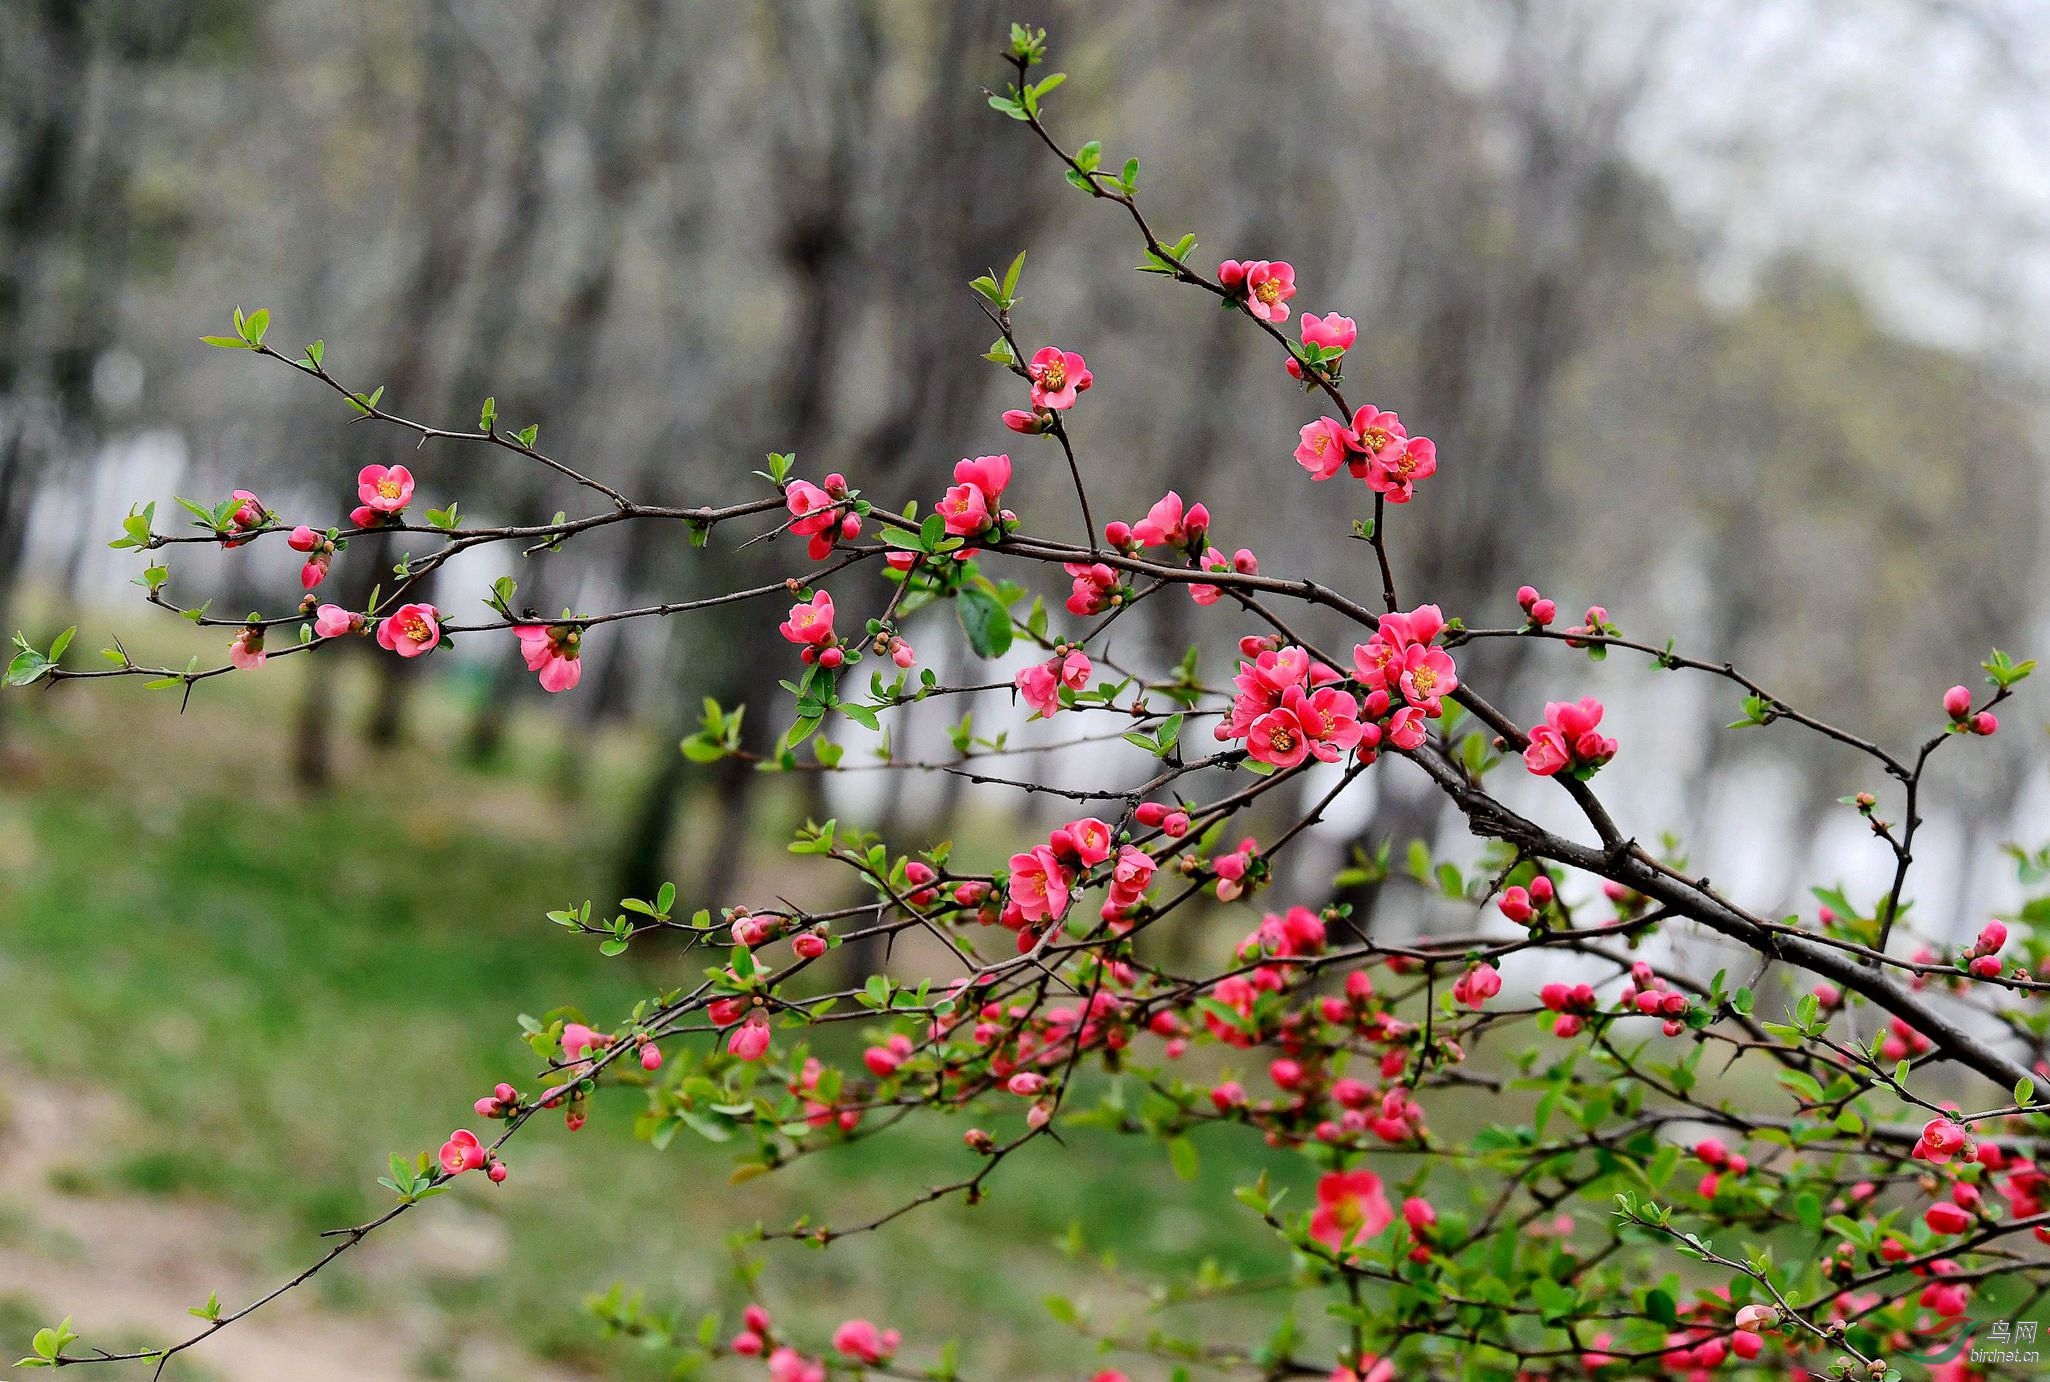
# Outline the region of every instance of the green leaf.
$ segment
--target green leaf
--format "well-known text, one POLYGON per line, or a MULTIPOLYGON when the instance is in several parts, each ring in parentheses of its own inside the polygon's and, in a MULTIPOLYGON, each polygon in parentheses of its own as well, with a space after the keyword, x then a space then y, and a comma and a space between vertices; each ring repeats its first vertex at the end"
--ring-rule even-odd
POLYGON ((1168 1148, 1171 1165, 1176 1176, 1184 1182, 1194 1181, 1197 1177, 1199 1169, 1198 1153, 1192 1141, 1187 1136, 1179 1136, 1169 1141, 1168 1148))
POLYGON ((219 348, 248 350, 253 348, 248 342, 238 337, 216 336, 201 336, 202 342, 219 348))
POLYGON ((957 616, 972 649, 982 658, 995 659, 1003 656, 1012 644, 1012 622, 1008 611, 995 597, 980 589, 966 588, 961 591, 957 599, 957 616))

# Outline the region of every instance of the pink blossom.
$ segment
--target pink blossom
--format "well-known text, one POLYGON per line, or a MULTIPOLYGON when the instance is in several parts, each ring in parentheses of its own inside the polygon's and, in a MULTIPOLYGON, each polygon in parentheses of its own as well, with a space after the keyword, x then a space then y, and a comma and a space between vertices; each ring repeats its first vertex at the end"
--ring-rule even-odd
POLYGON ((1502 985, 1500 974, 1491 964, 1481 963, 1469 968, 1454 985, 1453 994, 1454 1000, 1476 1010, 1483 1007, 1486 1001, 1499 993, 1502 985))
POLYGON ((1343 1252, 1349 1244, 1376 1236, 1393 1222, 1394 1213, 1383 1191, 1380 1178, 1370 1170, 1328 1173, 1319 1180, 1316 1193, 1317 1204, 1311 1218, 1310 1231, 1312 1238, 1336 1252, 1343 1252))
POLYGON ((1398 415, 1369 404, 1355 410, 1349 444, 1364 455, 1364 461, 1370 465, 1383 465, 1391 463, 1400 455, 1408 440, 1408 434, 1398 415))
POLYGON ((414 491, 414 478, 405 466, 388 467, 372 463, 360 469, 358 479, 358 496, 361 503, 377 514, 396 514, 405 508, 414 491))
POLYGON ((727 1047, 729 1053, 742 1061, 755 1061, 762 1057, 770 1045, 771 1034, 768 1022, 757 1012, 737 1026, 728 1034, 727 1047))
POLYGON ((1032 665, 1020 671, 1014 679, 1014 684, 1029 706, 1042 717, 1049 718, 1060 710, 1059 692, 1064 687, 1076 691, 1086 688, 1093 673, 1093 665, 1087 655, 1077 649, 1057 654, 1046 662, 1032 665))
POLYGON ((1317 481, 1329 480, 1347 462, 1353 434, 1337 419, 1326 416, 1304 425, 1300 430, 1299 443, 1294 453, 1295 460, 1317 481))
POLYGON ((1080 616, 1093 616, 1111 607, 1122 588, 1120 577, 1114 569, 1102 563, 1067 563, 1063 569, 1072 579, 1072 591, 1066 603, 1068 611, 1080 616))
POLYGON ((1256 718, 1248 728, 1246 748, 1252 759, 1285 769, 1297 766, 1309 755, 1309 736, 1293 712, 1285 707, 1270 711, 1256 718))
POLYGON ((299 525, 292 529, 286 540, 289 547, 298 552, 311 552, 322 542, 321 535, 308 525, 299 525))
POLYGON ((1964 1233, 1972 1226, 1973 1219, 1970 1213, 1955 1203, 1939 1202, 1930 1206, 1924 1216, 1924 1221, 1931 1230, 1940 1235, 1955 1235, 1964 1233))
POLYGON ((767 1361, 769 1382, 827 1382, 828 1372, 824 1365, 807 1358, 789 1346, 781 1346, 772 1352, 767 1361))
POLYGON ((835 638, 833 623, 835 613, 830 591, 818 590, 809 602, 801 602, 791 606, 787 620, 779 626, 779 631, 788 642, 808 649, 831 645, 835 638))
POLYGON ((1028 924, 1057 920, 1066 912, 1070 899, 1070 879, 1067 871, 1050 847, 1041 845, 1026 853, 1013 854, 1008 862, 1011 871, 1010 898, 1028 924))
POLYGON ((237 669, 247 671, 261 667, 266 660, 264 645, 265 636, 262 627, 246 626, 238 632, 229 647, 229 662, 237 669))
POLYGON ((1965 1127, 1946 1118, 1936 1118, 1926 1123, 1912 1152, 1914 1158, 1937 1164, 1945 1164, 1969 1146, 1969 1135, 1965 1127))
POLYGON ((1399 687, 1407 701, 1435 717, 1440 711, 1440 699, 1456 690, 1459 684, 1453 661, 1443 649, 1413 643, 1402 654, 1399 687))
POLYGON ((1150 508, 1146 517, 1131 526, 1131 537, 1143 546, 1184 547, 1201 540, 1209 525, 1209 515, 1206 507, 1200 504, 1189 506, 1186 510, 1178 492, 1170 490, 1150 508))
POLYGON ((581 675, 580 634, 575 628, 566 626, 518 625, 513 630, 519 641, 523 659, 529 670, 537 672, 542 689, 551 693, 566 691, 577 685, 581 675))
MULTIPOLYGON (((1241 548, 1229 557, 1213 547, 1206 550, 1200 564, 1203 570, 1249 575, 1258 573, 1258 559, 1249 549, 1241 548)), ((1221 598, 1222 592, 1215 584, 1191 584, 1188 588, 1192 600, 1200 606, 1211 606, 1221 598)))
POLYGON ((406 603, 379 624, 376 636, 380 646, 405 658, 417 657, 432 651, 441 641, 440 613, 432 604, 406 603))
POLYGON ((1584 698, 1575 703, 1547 703, 1544 722, 1529 732, 1530 742, 1523 754, 1527 769, 1535 775, 1550 776, 1569 769, 1577 776, 1587 776, 1614 757, 1617 750, 1616 740, 1602 736, 1596 728, 1602 719, 1603 706, 1594 698, 1584 698))
POLYGON ((1413 496, 1414 484, 1433 475, 1437 467, 1434 442, 1424 437, 1411 437, 1404 442, 1401 451, 1390 459, 1376 460, 1369 468, 1364 478, 1370 489, 1385 494, 1391 503, 1407 503, 1413 496))
POLYGON ((834 1333, 832 1341, 835 1349, 847 1356, 871 1365, 885 1362, 895 1354, 900 1341, 899 1331, 893 1329, 880 1331, 869 1321, 857 1318, 845 1321, 834 1333))
POLYGON ((1007 410, 1001 415, 1004 425, 1015 432, 1028 435, 1040 434, 1050 430, 1054 421, 1054 415, 1049 411, 1036 408, 1032 410, 1007 410))
POLYGON ((1955 685, 1948 689, 1943 698, 1943 705, 1946 712, 1954 722, 1963 722, 1970 717, 1973 700, 1971 691, 1963 685, 1955 685))
MULTIPOLYGON (((1305 345, 1328 349, 1349 350, 1357 339, 1357 324, 1353 319, 1334 313, 1321 317, 1313 313, 1304 313, 1299 320, 1300 337, 1305 345)), ((1285 365, 1292 378, 1304 378, 1302 364, 1292 355, 1285 365)))
POLYGON ((324 638, 342 636, 357 631, 362 625, 364 617, 332 604, 322 604, 317 608, 314 626, 316 634, 324 638))
POLYGON ((1078 393, 1089 390, 1094 380, 1081 355, 1048 345, 1036 352, 1026 367, 1031 383, 1031 403, 1038 409, 1061 411, 1074 407, 1078 393))
POLYGON ((439 1159, 442 1170, 450 1176, 484 1167, 487 1155, 478 1138, 468 1130, 459 1129, 452 1133, 451 1138, 440 1147, 439 1159))
POLYGON ((1295 271, 1291 265, 1282 261, 1253 261, 1245 265, 1244 274, 1247 311, 1260 320, 1275 323, 1286 322, 1291 311, 1285 303, 1296 294, 1295 271))

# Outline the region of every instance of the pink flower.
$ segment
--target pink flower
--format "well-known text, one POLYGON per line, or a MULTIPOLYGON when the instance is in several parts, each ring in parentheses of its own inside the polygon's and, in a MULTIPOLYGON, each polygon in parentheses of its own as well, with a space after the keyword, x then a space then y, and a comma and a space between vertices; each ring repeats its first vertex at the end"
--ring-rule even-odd
POLYGON ((832 598, 829 591, 819 589, 808 603, 801 602, 792 606, 786 621, 779 626, 779 631, 789 643, 808 648, 831 645, 835 638, 833 625, 834 611, 832 598))
POLYGON ((1434 717, 1440 713, 1440 699, 1456 690, 1459 684, 1453 660, 1443 649, 1419 644, 1413 644, 1403 651, 1398 682, 1405 700, 1434 717))
POLYGON ((1390 459, 1377 461, 1370 466, 1364 479, 1371 490, 1385 494, 1391 503, 1407 503, 1413 496, 1414 483, 1434 475, 1436 468, 1435 444, 1427 437, 1410 437, 1404 444, 1399 454, 1390 459))
POLYGON ((1969 1145, 1969 1135, 1966 1128, 1945 1118, 1936 1118, 1926 1123, 1912 1153, 1914 1158, 1937 1164, 1947 1163, 1969 1145))
POLYGON ((1113 838, 1109 825, 1097 818, 1082 818, 1061 827, 1060 832, 1085 867, 1102 863, 1111 857, 1113 838))
POLYGON ((314 624, 316 634, 323 638, 338 637, 354 632, 362 626, 362 616, 332 604, 323 604, 318 607, 314 624))
POLYGON ((1964 1233, 1972 1226, 1973 1219, 1970 1213, 1958 1205, 1950 1202, 1939 1202, 1930 1206, 1924 1216, 1924 1221, 1931 1230, 1940 1235, 1955 1235, 1964 1233))
POLYGON ((772 1352, 767 1361, 769 1382, 827 1382, 828 1374, 824 1365, 807 1358, 789 1346, 781 1346, 772 1352))
POLYGON ((566 626, 518 625, 513 630, 518 638, 523 658, 529 670, 537 672, 542 689, 551 693, 566 691, 577 685, 581 675, 580 632, 574 628, 566 626))
POLYGON ((893 1329, 880 1331, 869 1321, 857 1318, 845 1321, 834 1333, 832 1341, 835 1349, 847 1356, 870 1365, 886 1362, 895 1353, 900 1341, 900 1333, 893 1329))
POLYGON ((1298 766, 1309 753, 1310 737, 1293 712, 1285 707, 1270 711, 1253 720, 1247 732, 1247 751, 1254 760, 1285 769, 1298 766))
POLYGON ((1171 490, 1153 505, 1144 519, 1131 526, 1131 537, 1144 546, 1162 546, 1183 547, 1200 541, 1210 525, 1207 507, 1199 503, 1184 509, 1183 501, 1177 492, 1171 490))
POLYGON ((972 485, 958 484, 949 489, 934 508, 944 518, 947 533, 959 536, 968 536, 980 533, 989 525, 991 515, 983 493, 972 485))
MULTIPOLYGON (((1258 559, 1249 549, 1241 548, 1228 558, 1215 547, 1206 549, 1201 565, 1204 570, 1250 575, 1258 573, 1258 559)), ((1214 604, 1221 598, 1222 592, 1219 587, 1207 584, 1191 584, 1188 588, 1192 600, 1199 605, 1206 606, 1214 604)))
POLYGON ((1300 428, 1299 442, 1293 457, 1317 481, 1329 480, 1347 461, 1352 435, 1338 419, 1324 416, 1300 428))
POLYGON ((1282 261, 1254 261, 1245 265, 1244 279, 1247 311, 1260 320, 1275 323, 1286 322, 1291 311, 1285 303, 1296 294, 1295 271, 1291 265, 1282 261))
POLYGON ((1034 408, 1061 411, 1073 407, 1079 393, 1088 390, 1094 379, 1081 355, 1051 346, 1037 350, 1026 367, 1031 382, 1030 395, 1034 408))
POLYGON ((1122 588, 1121 580, 1114 569, 1102 563, 1085 564, 1069 563, 1062 568, 1072 579, 1072 591, 1066 603, 1067 610, 1079 616, 1092 616, 1110 608, 1122 588))
MULTIPOLYGON (((254 493, 245 489, 232 490, 231 497, 239 502, 230 515, 226 525, 228 533, 239 535, 262 527, 272 516, 254 493)), ((238 537, 233 540, 224 541, 222 545, 229 548, 240 546, 247 538, 238 537)))
POLYGON ((414 658, 432 651, 441 641, 440 613, 433 605, 424 603, 407 603, 380 623, 376 635, 380 646, 405 658, 414 658))
POLYGON ((1946 692, 1943 699, 1944 710, 1954 722, 1962 723, 1970 717, 1973 700, 1971 691, 1963 685, 1955 685, 1946 692))
POLYGON ((1331 1172, 1320 1179, 1316 1190, 1317 1206, 1312 1215, 1310 1229, 1311 1237, 1336 1252, 1342 1252, 1351 1243, 1376 1236, 1393 1222, 1394 1213, 1383 1192, 1380 1178, 1370 1171, 1331 1172))
POLYGON ((1015 432, 1028 435, 1040 434, 1050 430, 1054 420, 1051 412, 1039 409, 1029 410, 1007 410, 1001 415, 1004 425, 1015 432))
POLYGON ((1550 776, 1569 769, 1577 776, 1587 776, 1613 758, 1618 748, 1616 740, 1602 736, 1596 728, 1603 716, 1603 706, 1594 698, 1584 698, 1576 703, 1547 703, 1544 722, 1529 732, 1530 742, 1523 754, 1527 769, 1535 775, 1550 776))
POLYGON ((771 1033, 767 1022, 758 1012, 734 1028, 728 1035, 727 1048, 730 1054, 743 1061, 754 1061, 761 1058, 770 1045, 771 1033))
POLYGON ((1456 1001, 1476 1010, 1482 1008, 1487 1000, 1499 993, 1502 985, 1499 972, 1490 964, 1480 963, 1469 968, 1454 985, 1453 996, 1456 1001))
POLYGON ((1010 899, 1027 923, 1036 923, 1057 920, 1065 913, 1070 901, 1070 877, 1050 847, 1042 845, 1027 853, 1014 854, 1008 862, 1011 872, 1010 899))
POLYGON ((309 526, 299 525, 292 530, 287 538, 287 545, 294 550, 302 552, 311 552, 321 543, 321 535, 309 526))
POLYGON ((358 472, 358 497, 362 504, 377 514, 396 514, 405 508, 414 491, 414 479, 405 466, 388 467, 372 463, 358 472))
MULTIPOLYGON (((1315 313, 1303 313, 1298 326, 1304 345, 1328 349, 1349 350, 1357 339, 1357 324, 1353 319, 1333 313, 1321 318, 1315 313)), ((1287 372, 1294 378, 1303 379, 1303 369, 1299 361, 1292 355, 1286 364, 1287 372)))
POLYGON ((1389 718, 1386 740, 1396 749, 1405 752, 1413 751, 1422 745, 1428 736, 1428 725, 1424 711, 1418 708, 1406 706, 1389 718))
POLYGON ((451 1176, 484 1167, 487 1155, 478 1138, 471 1132, 459 1129, 452 1133, 451 1138, 440 1147, 439 1160, 443 1171, 451 1176))
POLYGON ((245 627, 237 633, 229 648, 229 662, 237 669, 247 671, 261 667, 267 658, 264 649, 264 630, 259 627, 245 627))
POLYGON ((1303 733, 1307 736, 1309 752, 1321 761, 1333 763, 1361 742, 1364 730, 1358 719, 1358 703, 1349 692, 1328 686, 1306 694, 1300 687, 1292 687, 1284 693, 1283 708, 1294 716, 1303 733))
POLYGON ((1399 456, 1408 439, 1408 435, 1397 413, 1381 410, 1370 404, 1356 409, 1352 422, 1351 446, 1363 453, 1368 464, 1387 464, 1399 456))
POLYGON ((1078 649, 1057 654, 1045 663, 1033 665, 1021 670, 1014 679, 1014 684, 1029 706, 1042 717, 1049 718, 1061 709, 1059 693, 1062 687, 1077 691, 1086 688, 1093 673, 1093 665, 1087 656, 1078 649))

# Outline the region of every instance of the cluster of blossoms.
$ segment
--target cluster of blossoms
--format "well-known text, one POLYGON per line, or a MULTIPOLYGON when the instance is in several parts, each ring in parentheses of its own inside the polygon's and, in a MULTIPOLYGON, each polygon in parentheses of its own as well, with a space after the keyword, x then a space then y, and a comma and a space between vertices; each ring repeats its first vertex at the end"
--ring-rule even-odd
POLYGON ((1001 508, 1001 499, 1012 478, 1012 463, 1008 453, 962 459, 953 470, 954 483, 935 506, 935 511, 944 519, 946 532, 954 536, 975 539, 994 533, 999 534, 1007 524, 1015 524, 1017 516, 1001 508))
POLYGON ((1091 659, 1077 647, 1057 643, 1050 658, 1022 669, 1015 675, 1014 684, 1026 704, 1039 716, 1049 719, 1062 709, 1061 694, 1064 690, 1072 694, 1087 689, 1094 670, 1091 659))
MULTIPOLYGON (((979 1169, 913 1203, 981 1192, 996 1164, 1063 1116, 1144 1129, 1189 1152, 1188 1133, 1249 1134, 1315 1168, 1314 1203, 1284 1214, 1262 1184, 1240 1191, 1298 1252, 1290 1289, 1329 1292, 1352 1337, 1314 1362, 1280 1340, 1256 1363, 1271 1375, 1393 1382, 1399 1366, 1487 1363, 1504 1377, 1677 1375, 1701 1382, 1727 1363, 1755 1361, 1792 1313, 1780 1375, 1815 1377, 1797 1357, 1829 1345, 1902 1351, 1929 1317, 1955 1322, 1996 1265, 2030 1271, 1994 1240, 2025 1228, 2049 1243, 2050 1174, 1996 1138, 2039 1114, 2005 1054, 1960 1038, 1921 1003, 2030 989, 1998 920, 1948 959, 1924 944, 1906 966, 1887 947, 1901 886, 1863 917, 1833 893, 1815 932, 1767 923, 1750 947, 1774 963, 1836 977, 1799 996, 1794 1022, 1749 1024, 1752 1005, 1794 993, 1730 991, 1635 957, 1658 928, 1693 919, 1743 944, 1747 918, 1615 827, 1582 783, 1617 754, 1596 699, 1550 703, 1520 753, 1530 774, 1564 778, 1605 848, 1553 833, 1488 794, 1486 735, 1431 737, 1450 697, 1510 741, 1516 726, 1463 682, 1451 652, 1477 637, 1546 635, 1597 658, 1625 644, 1603 606, 1554 636, 1557 602, 1522 586, 1518 629, 1452 627, 1436 604, 1373 616, 1311 583, 1263 579, 1254 552, 1214 545, 1210 510, 1172 490, 1086 551, 1020 532, 1009 455, 964 457, 924 525, 872 508, 836 473, 718 515, 771 514, 831 571, 757 591, 801 596, 778 629, 811 671, 795 689, 802 723, 841 713, 867 727, 920 694, 877 690, 874 705, 838 700, 835 672, 872 652, 908 669, 916 659, 893 622, 923 604, 956 600, 974 652, 1000 658, 1020 633, 1048 653, 1012 679, 1020 700, 1042 721, 1076 705, 1151 719, 1144 696, 1162 687, 1236 750, 1190 762, 1167 732, 1123 736, 1157 757, 1140 785, 1079 800, 1129 802, 1130 817, 1070 819, 990 873, 956 872, 950 843, 900 857, 867 833, 808 824, 792 849, 855 869, 872 900, 822 913, 737 907, 672 921, 673 894, 621 907, 731 951, 705 971, 710 982, 644 1004, 614 1033, 559 1018, 523 1027, 548 1081, 530 1100, 501 1082, 473 1106, 512 1135, 543 1108, 577 1131, 608 1080, 647 1102, 640 1126, 657 1142, 684 1126, 739 1149, 749 1176, 830 1145, 880 1133, 917 1109, 987 1111, 960 1139, 979 1169), (1322 806, 1261 843, 1238 813, 1280 775, 1317 763, 1368 766, 1387 748, 1413 755, 1487 844, 1472 870, 1416 843, 1407 872, 1437 907, 1528 928, 1512 942, 1424 927, 1397 949, 1347 900, 1266 910, 1220 966, 1191 975, 1155 926, 1184 902, 1235 904, 1292 882, 1277 862, 1322 806), (1090 691, 1092 634, 1056 639, 1008 607, 1025 587, 983 574, 983 561, 1060 562, 1072 615, 1095 618, 1137 598, 1120 566, 1184 587, 1200 607, 1234 594, 1275 633, 1240 640, 1228 705, 1192 661, 1125 707, 1090 691), (1644 1234, 1682 1238, 1676 1214, 1738 1231, 1843 1238, 1820 1262, 1748 1266, 1724 1288, 1651 1270, 1644 1234), (1979 1114, 1917 1090, 1919 1136, 1880 1126, 1883 1102, 1939 1059, 2006 1076, 2015 1107, 1979 1114), (861 918, 836 939, 930 934, 963 968, 924 983, 825 966, 839 918, 861 918), (1511 955, 1540 950, 1577 968, 1538 990, 1538 1026, 1575 1049, 1481 1050, 1532 1016, 1501 997, 1511 955), (895 592, 883 615, 843 639, 824 578, 881 555, 895 592), (1372 629, 1338 668, 1247 595, 1251 588, 1372 629), (1484 1134, 1454 1144, 1439 1094, 1538 1089, 1534 1116, 1504 1098, 1484 1134), (863 1004, 859 1062, 834 1063, 833 1027, 779 1050, 771 1024, 806 1028, 849 999, 863 1004), (1774 1068, 1798 1116, 1750 1119, 1716 1082, 1741 1060, 1737 1081, 1774 1068), (1063 1104, 1101 1072, 1144 1094, 1115 1112, 1063 1104), (1562 890, 1596 880, 1617 920, 1582 928, 1562 890), (1251 761, 1264 781, 1215 799, 1184 774, 1241 772, 1251 761), (1651 1025, 1687 1046, 1664 1067, 1625 1047, 1651 1025), (1852 1044, 1815 1041, 1818 1024, 1873 1006, 1852 1044), (1720 1072, 1699 1059, 1734 1014, 1748 1022, 1720 1072), (1616 1199, 1629 1236, 1557 1208, 1616 1199), (858 543, 865 517, 886 525, 889 550, 858 543), (1200 1042, 1224 1063, 1191 1076, 1200 1042)), ((1359 323, 1338 313, 1300 315, 1298 342, 1283 335, 1298 278, 1288 262, 1224 262, 1213 286, 1288 348, 1287 373, 1336 410, 1302 428, 1295 459, 1319 482, 1346 470, 1389 504, 1406 504, 1436 469, 1435 447, 1389 410, 1350 406, 1337 387, 1359 323)), ((369 635, 400 657, 419 658, 459 632, 411 581, 362 614, 314 598, 351 533, 300 525, 286 539, 302 555, 300 610, 320 639, 369 635)), ((954 1375, 898 1364, 898 1332, 849 1318, 822 1349, 781 1337, 757 1303, 722 1350, 710 1328, 699 1351, 760 1360, 772 1382, 824 1382, 839 1374, 954 1375)), ((1017 362, 1006 283, 996 298, 1006 344, 990 356, 1026 379, 1030 407, 1003 414, 1011 430, 1071 441, 1062 418, 1095 381, 1081 355, 1051 346, 1017 362)), ((577 685, 584 629, 611 616, 516 619, 495 601, 546 691, 577 685)), ((404 467, 369 466, 358 475, 355 527, 402 530, 415 483, 404 467)), ((1943 697, 1950 734, 1989 735, 2017 668, 1998 653, 1985 709, 1961 686, 1943 697)), ((228 548, 281 525, 251 492, 237 491, 200 525, 228 548)), ((417 1166, 442 1179, 507 1169, 480 1137, 462 1128, 417 1166)), ((1867 793, 1854 799, 1906 873, 1913 823, 1893 833, 1867 793)), ((1079 184, 1130 207, 1135 168, 1113 180, 1074 159, 1079 184)), ((231 664, 262 666, 267 620, 254 616, 236 632, 231 664)), ((591 926, 588 908, 550 918, 623 948, 637 923, 591 926)), ((1151 245, 1158 270, 1200 283, 1185 250, 1151 245)), ((1349 873, 1374 887, 1403 876, 1362 850, 1349 873)), ((1161 1333, 1144 1350, 1175 1361, 1215 1356, 1161 1333)), ((1375 546, 1389 610, 1399 609, 1376 504, 1375 546)), ((1886 1362, 1862 1352, 1831 1374, 1885 1378, 1886 1362)), ((1921 770, 1876 751, 1913 804, 1921 770)), ((803 1221, 781 1236, 826 1243, 837 1231, 803 1221)), ((2043 936, 2030 932, 2020 960, 2039 965, 2043 936)), ((565 471, 640 516, 615 490, 565 471)))
POLYGON ((856 539, 862 531, 861 517, 849 508, 854 496, 842 475, 835 473, 826 476, 821 486, 798 478, 791 480, 784 487, 785 506, 790 516, 787 528, 792 534, 806 538, 808 554, 815 561, 826 560, 839 542, 856 539))
POLYGON ((1414 496, 1415 484, 1434 475, 1437 468, 1435 443, 1425 436, 1410 436, 1397 414, 1368 404, 1356 409, 1350 424, 1326 415, 1302 427, 1294 457, 1315 481, 1326 481, 1344 469, 1393 504, 1408 503, 1414 496))
POLYGON ((1605 709, 1595 698, 1585 697, 1574 703, 1547 702, 1544 721, 1527 732, 1529 741, 1522 754, 1526 767, 1533 775, 1552 776, 1563 772, 1584 780, 1613 758, 1618 750, 1617 741, 1601 734, 1598 729, 1605 709))

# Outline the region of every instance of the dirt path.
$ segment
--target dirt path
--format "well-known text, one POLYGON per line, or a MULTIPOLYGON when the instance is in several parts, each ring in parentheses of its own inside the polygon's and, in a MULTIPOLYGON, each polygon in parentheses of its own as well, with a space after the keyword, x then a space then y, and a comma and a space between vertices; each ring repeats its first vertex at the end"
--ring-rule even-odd
MULTIPOLYGON (((91 1162, 93 1145, 123 1117, 119 1105, 108 1096, 63 1094, 31 1081, 10 1085, 0 1144, 0 1296, 27 1300, 50 1319, 69 1313, 85 1342, 114 1349, 191 1335, 201 1323, 185 1312, 215 1290, 230 1308, 272 1286, 251 1249, 258 1237, 231 1212, 218 1206, 129 1194, 76 1194, 52 1186, 51 1172, 91 1162)), ((432 1353, 442 1378, 575 1382, 581 1376, 479 1340, 451 1339, 428 1308, 381 1316, 326 1312, 307 1289, 274 1303, 171 1364, 166 1379, 212 1377, 241 1382, 391 1382, 423 1376, 422 1361, 432 1353)), ((368 1242, 358 1252, 382 1275, 453 1254, 449 1242, 417 1239, 402 1247, 368 1242)), ((497 1225, 457 1221, 441 1232, 466 1237, 461 1254, 474 1254, 497 1225)), ((5 1339, 0 1346, 12 1350, 0 1365, 26 1352, 26 1340, 5 1339)), ((107 1369, 107 1378, 147 1377, 147 1369, 107 1369)))

